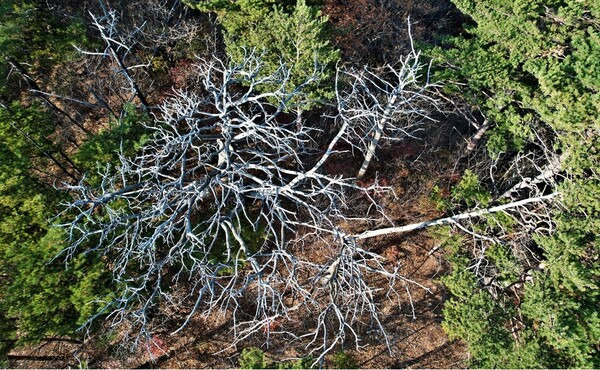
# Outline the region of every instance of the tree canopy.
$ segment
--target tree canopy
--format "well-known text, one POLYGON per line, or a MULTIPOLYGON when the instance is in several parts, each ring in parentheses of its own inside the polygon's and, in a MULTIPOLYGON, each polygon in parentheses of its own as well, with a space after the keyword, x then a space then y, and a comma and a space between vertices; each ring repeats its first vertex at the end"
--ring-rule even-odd
MULTIPOLYGON (((447 39, 447 45, 435 51, 447 68, 439 72, 443 78, 456 79, 466 84, 454 87, 473 104, 477 104, 494 125, 488 134, 487 145, 490 154, 500 159, 532 151, 532 143, 544 142, 560 155, 560 171, 562 179, 558 187, 563 197, 563 208, 554 212, 555 229, 551 235, 535 237, 534 242, 542 261, 532 274, 531 280, 515 298, 509 291, 501 298, 493 298, 483 290, 472 291, 467 287, 476 285, 472 275, 464 272, 471 264, 457 247, 453 263, 454 272, 446 281, 454 297, 445 307, 445 325, 451 336, 464 339, 473 353, 475 365, 486 367, 599 367, 599 333, 598 300, 600 203, 595 195, 600 193, 599 165, 600 101, 598 93, 600 89, 600 8, 596 1, 495 1, 479 2, 458 0, 454 3, 473 20, 466 26, 464 36, 447 39)), ((531 267, 520 265, 515 249, 503 252, 519 274, 529 271, 531 267)), ((509 273, 509 267, 496 260, 500 273, 509 273)))
POLYGON ((331 99, 333 95, 333 68, 339 57, 339 52, 333 48, 329 39, 331 31, 327 24, 327 17, 323 16, 317 6, 308 5, 305 0, 299 0, 295 3, 288 1, 262 0, 243 0, 234 2, 211 1, 210 2, 188 3, 198 9, 214 11, 218 14, 228 55, 236 62, 241 62, 249 51, 254 50, 264 53, 263 60, 265 66, 261 71, 266 75, 273 73, 283 62, 288 65, 291 75, 287 89, 293 90, 308 78, 315 69, 323 71, 320 77, 320 83, 308 90, 310 105, 325 103, 323 99, 331 99))

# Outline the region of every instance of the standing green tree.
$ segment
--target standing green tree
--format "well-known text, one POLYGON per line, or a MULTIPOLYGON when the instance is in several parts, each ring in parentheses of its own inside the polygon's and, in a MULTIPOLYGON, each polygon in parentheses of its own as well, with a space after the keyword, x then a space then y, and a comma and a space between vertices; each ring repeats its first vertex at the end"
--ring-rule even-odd
POLYGON ((305 108, 318 104, 324 100, 333 97, 333 83, 334 67, 339 57, 339 52, 332 47, 329 41, 330 31, 327 24, 327 18, 323 16, 316 6, 308 5, 305 0, 298 0, 294 5, 287 1, 263 0, 243 0, 234 2, 213 1, 194 3, 190 1, 188 5, 203 11, 216 11, 222 26, 227 52, 234 62, 240 62, 246 53, 252 50, 265 53, 262 59, 265 65, 261 70, 265 76, 272 74, 280 65, 280 61, 285 61, 290 71, 289 90, 293 90, 303 81, 312 74, 315 68, 322 68, 321 82, 307 90, 306 101, 311 101, 305 108))
POLYGON ((44 70, 55 64, 73 57, 76 52, 72 45, 76 44, 80 45, 88 43, 85 34, 85 25, 81 20, 76 18, 68 20, 60 19, 45 9, 45 2, 37 0, 3 0, 0 4, 0 94, 10 94, 19 90, 14 83, 14 78, 7 81, 11 67, 7 60, 14 60, 31 66, 35 70, 40 69, 44 70))
POLYGON ((92 314, 96 313, 98 306, 93 302, 109 293, 110 284, 103 261, 92 255, 77 260, 65 272, 64 263, 53 258, 64 248, 63 232, 51 226, 50 220, 57 212, 60 202, 66 199, 63 194, 52 187, 63 181, 78 181, 80 174, 65 146, 55 138, 60 135, 60 125, 52 114, 40 104, 28 98, 23 88, 37 84, 31 74, 39 75, 43 80, 55 66, 72 58, 76 52, 72 44, 86 44, 85 25, 75 18, 67 19, 50 11, 45 1, 27 0, 8 0, 0 2, 0 287, 0 361, 9 350, 24 343, 38 342, 48 337, 77 337, 76 329, 92 314))
POLYGON ((72 268, 65 271, 64 266, 60 261, 50 263, 64 246, 63 231, 51 227, 49 220, 56 212, 59 203, 63 198, 62 194, 32 175, 34 163, 52 166, 52 162, 44 154, 52 149, 44 140, 43 132, 25 136, 15 132, 15 127, 25 130, 36 124, 43 128, 47 119, 42 108, 36 104, 26 109, 14 103, 11 110, 0 109, 0 204, 0 310, 2 317, 0 328, 0 357, 16 345, 38 341, 51 336, 74 336, 77 328, 90 315, 96 313, 97 305, 88 303, 108 294, 110 283, 104 270, 104 263, 92 255, 79 259, 72 268), (20 119, 17 127, 14 123, 15 117, 20 119), (36 140, 42 144, 35 145, 36 140))

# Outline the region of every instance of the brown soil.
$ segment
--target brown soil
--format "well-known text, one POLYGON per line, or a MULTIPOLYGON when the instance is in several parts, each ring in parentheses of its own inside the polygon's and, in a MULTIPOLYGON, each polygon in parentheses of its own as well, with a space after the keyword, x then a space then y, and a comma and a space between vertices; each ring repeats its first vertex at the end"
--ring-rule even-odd
MULTIPOLYGON (((396 238, 389 238, 372 243, 390 263, 402 263, 402 275, 429 288, 431 293, 415 287, 410 288, 414 307, 414 316, 407 294, 402 294, 399 301, 382 300, 383 319, 387 328, 391 344, 389 350, 381 341, 374 338, 365 338, 365 348, 358 351, 345 348, 345 352, 355 358, 360 368, 456 368, 466 366, 467 352, 462 342, 450 342, 440 326, 445 291, 436 281, 447 269, 442 251, 428 254, 436 245, 424 232, 396 238)), ((237 358, 243 347, 260 346, 264 341, 265 337, 258 337, 235 348, 226 349, 230 342, 229 322, 221 320, 212 330, 206 326, 206 322, 198 321, 191 324, 172 347, 168 354, 154 363, 146 362, 145 366, 160 368, 228 368, 237 366, 237 358)), ((274 340, 271 348, 264 351, 270 360, 277 361, 301 355, 302 347, 274 340)), ((320 252, 306 247, 305 253, 320 252)), ((326 366, 331 364, 331 355, 326 359, 326 366)))
MULTIPOLYGON (((428 237, 426 230, 397 236, 370 240, 363 246, 384 257, 390 266, 400 264, 402 276, 429 288, 429 292, 415 286, 410 286, 411 299, 401 286, 398 298, 393 300, 380 299, 384 324, 388 331, 390 346, 389 350, 380 338, 365 336, 362 350, 346 348, 345 352, 355 358, 361 368, 444 368, 465 367, 468 354, 463 343, 449 341, 441 326, 443 302, 447 293, 437 281, 448 269, 443 250, 437 250, 435 241, 428 237)), ((90 367, 105 368, 228 368, 237 366, 237 358, 244 347, 261 346, 265 341, 264 335, 256 335, 236 348, 230 347, 232 335, 229 315, 207 318, 195 317, 181 333, 171 336, 170 332, 175 329, 180 315, 175 313, 162 332, 153 334, 156 345, 142 346, 133 354, 119 347, 120 337, 113 338, 110 345, 101 349, 94 343, 88 343, 86 348, 70 343, 47 343, 40 346, 24 348, 11 354, 43 356, 38 360, 13 357, 11 367, 51 367, 78 366, 73 354, 79 352, 79 358, 88 358, 90 367), (49 355, 65 357, 50 359, 49 355)), ((415 155, 439 157, 439 153, 424 153, 416 141, 390 145, 379 153, 379 162, 374 163, 370 181, 375 177, 377 168, 383 170, 376 175, 395 190, 397 198, 388 197, 382 200, 390 217, 399 225, 439 217, 429 195, 434 184, 444 180, 445 167, 422 169, 413 160, 415 155), (422 178, 418 173, 429 173, 422 178)), ((271 348, 265 351, 270 360, 277 361, 302 355, 303 349, 300 343, 291 344, 280 338, 274 338, 271 348)), ((308 257, 315 262, 322 262, 331 257, 332 249, 322 240, 315 240, 297 247, 296 255, 308 257)), ((337 168, 347 170, 348 166, 338 166, 338 163, 351 163, 349 158, 334 158, 329 166, 332 172, 337 168)), ((331 355, 324 365, 331 366, 331 355)), ((424 157, 423 163, 434 163, 424 157)), ((363 226, 347 225, 352 229, 363 226)), ((383 280, 378 287, 385 288, 383 280)), ((292 321, 283 325, 295 325, 292 321)))
POLYGON ((431 293, 413 286, 410 290, 413 302, 414 312, 407 294, 401 297, 400 302, 387 301, 381 311, 387 313, 386 322, 392 342, 391 354, 384 345, 373 346, 364 352, 356 353, 356 358, 361 358, 360 367, 373 368, 441 368, 464 367, 466 358, 466 348, 459 342, 450 342, 440 326, 443 303, 446 294, 442 286, 435 281, 446 272, 447 267, 441 251, 429 254, 437 245, 424 233, 415 233, 378 241, 375 243, 383 256, 391 262, 401 263, 402 268, 400 271, 404 277, 415 281, 430 289, 431 293))
POLYGON ((459 30, 462 19, 460 14, 449 0, 326 0, 323 12, 329 17, 329 21, 335 30, 334 45, 342 51, 342 60, 356 65, 394 63, 410 46, 408 35, 408 19, 409 15, 413 38, 417 41, 424 41, 430 43, 436 42, 436 35, 451 34, 459 30))

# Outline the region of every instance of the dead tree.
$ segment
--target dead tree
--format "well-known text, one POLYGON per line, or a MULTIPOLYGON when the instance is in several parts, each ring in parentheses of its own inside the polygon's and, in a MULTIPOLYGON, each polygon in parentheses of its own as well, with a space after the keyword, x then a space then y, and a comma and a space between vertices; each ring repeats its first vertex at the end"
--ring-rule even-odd
POLYGON ((343 223, 389 221, 375 197, 391 190, 376 183, 366 188, 355 184, 355 179, 326 173, 324 164, 337 153, 336 146, 341 140, 351 142, 368 163, 385 132, 411 134, 420 120, 409 120, 409 125, 396 124, 391 118, 398 114, 427 119, 425 103, 437 103, 420 89, 406 89, 416 78, 420 66, 417 52, 406 58, 403 71, 391 70, 401 83, 394 85, 372 71, 338 71, 336 93, 339 110, 337 132, 322 152, 310 146, 319 131, 307 124, 299 125, 292 104, 302 104, 304 89, 319 80, 319 70, 293 91, 287 89, 291 72, 283 65, 265 77, 261 57, 249 51, 242 63, 229 65, 219 59, 201 60, 197 66, 202 85, 195 91, 176 91, 158 107, 157 119, 147 127, 155 133, 134 159, 122 156, 117 168, 105 167, 100 187, 92 188, 84 181, 66 186, 73 196, 62 215, 71 221, 64 224, 71 244, 62 252, 68 259, 83 253, 97 252, 110 257, 114 278, 121 291, 96 317, 106 314, 114 325, 127 325, 138 333, 137 340, 151 338, 153 309, 157 307, 186 308, 186 317, 174 334, 184 328, 194 315, 228 314, 233 319, 233 346, 246 338, 265 334, 267 343, 274 334, 303 343, 319 362, 336 345, 349 341, 360 347, 361 329, 367 324, 390 346, 379 312, 380 297, 395 298, 403 291, 427 288, 399 274, 401 265, 392 265, 360 244, 362 239, 447 223, 469 230, 459 223, 497 212, 518 211, 535 218, 527 206, 542 204, 556 195, 541 195, 482 210, 473 210, 437 221, 421 223, 415 226, 395 227, 356 234, 339 227, 343 223), (318 262, 301 252, 300 246, 311 238, 325 243, 327 259, 318 262), (354 215, 348 199, 360 193, 372 210, 368 214, 354 215), (258 243, 248 241, 250 233, 263 233, 258 243), (293 324, 308 318, 310 324, 305 329, 293 324), (380 102, 376 87, 390 100, 380 102), (385 281, 384 291, 374 286, 375 281, 385 281), (357 140, 361 133, 369 133, 370 139, 357 140))
POLYGON ((90 56, 97 56, 111 59, 117 66, 117 72, 127 81, 132 97, 137 97, 140 102, 143 109, 147 111, 151 106, 132 74, 132 70, 138 68, 147 66, 147 64, 128 65, 127 59, 134 56, 135 47, 138 43, 137 38, 137 34, 142 32, 143 24, 129 33, 121 32, 118 26, 118 17, 116 11, 107 7, 102 0, 100 2, 103 12, 103 16, 97 16, 90 13, 92 23, 98 32, 101 39, 105 44, 105 48, 101 51, 86 51, 75 46, 82 54, 90 56))
MULTIPOLYGON (((542 203, 557 197, 559 193, 551 193, 551 194, 523 199, 505 204, 492 207, 475 210, 451 216, 433 220, 428 220, 412 224, 368 231, 353 236, 358 240, 393 234, 405 233, 416 230, 443 225, 459 225, 459 221, 471 219, 493 214, 497 212, 510 211, 517 210, 521 207, 534 203, 542 203)), ((490 239, 485 237, 481 236, 482 239, 490 239)), ((463 229, 463 231, 470 232, 463 229)))
POLYGON ((20 74, 29 89, 35 96, 39 98, 47 105, 52 109, 61 115, 65 117, 72 123, 79 128, 86 134, 91 133, 84 126, 63 109, 58 106, 50 100, 48 95, 43 93, 41 89, 37 83, 34 79, 20 63, 11 57, 7 57, 6 59, 9 64, 20 74))
POLYGON ((350 127, 346 121, 323 155, 307 145, 318 130, 302 125, 299 129, 288 111, 290 100, 299 98, 303 89, 318 79, 318 72, 291 92, 286 91, 290 71, 283 65, 270 76, 261 77, 262 60, 250 53, 240 65, 228 66, 219 60, 203 61, 198 66, 204 79, 200 93, 178 91, 160 107, 160 116, 150 128, 155 132, 153 138, 136 158, 122 158, 118 169, 106 168, 100 189, 92 189, 83 182, 66 187, 76 196, 64 212, 75 214, 71 222, 63 225, 68 231, 72 244, 63 252, 70 257, 88 250, 113 255, 114 277, 124 288, 120 296, 104 308, 115 323, 129 322, 146 335, 150 327, 149 311, 157 301, 178 305, 192 302, 184 327, 193 315, 230 311, 234 320, 235 343, 261 331, 275 320, 290 320, 301 309, 316 310, 318 319, 315 327, 307 333, 285 332, 290 336, 303 340, 310 337, 319 358, 344 339, 350 331, 358 344, 355 328, 365 314, 385 334, 368 276, 378 275, 388 280, 391 292, 397 285, 419 285, 400 276, 397 267, 388 272, 379 256, 360 247, 339 229, 338 223, 353 216, 347 206, 347 195, 352 192, 365 192, 379 214, 352 218, 366 220, 384 216, 371 194, 387 190, 376 184, 367 189, 355 185, 352 179, 328 175, 321 170, 323 163, 336 152, 333 148, 350 127), (331 243, 331 261, 317 264, 292 252, 299 235, 310 234, 331 243), (266 239, 259 245, 249 245, 245 234, 263 229, 266 239), (244 317, 242 299, 251 296, 256 306, 250 320, 244 317), (181 285, 187 290, 183 302, 174 294, 181 285), (278 86, 266 93, 261 87, 266 86, 278 86), (331 327, 331 314, 338 324, 331 327), (131 271, 140 271, 134 278, 131 271))
POLYGON ((346 134, 349 142, 359 146, 358 151, 364 154, 364 159, 357 175, 358 180, 362 179, 366 173, 378 147, 382 139, 395 140, 413 136, 421 128, 424 122, 433 121, 430 115, 436 108, 438 101, 433 93, 437 85, 430 82, 428 66, 420 61, 420 53, 415 50, 413 45, 409 27, 409 36, 411 43, 411 52, 400 59, 396 65, 387 64, 376 72, 366 67, 359 70, 353 69, 348 69, 340 71, 349 86, 337 94, 339 116, 341 120, 349 122, 349 129, 346 134))

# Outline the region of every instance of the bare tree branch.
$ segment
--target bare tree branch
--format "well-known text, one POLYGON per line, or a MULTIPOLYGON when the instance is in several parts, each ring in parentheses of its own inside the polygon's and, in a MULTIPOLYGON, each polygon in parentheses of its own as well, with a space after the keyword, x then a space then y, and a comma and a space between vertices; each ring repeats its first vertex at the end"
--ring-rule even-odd
POLYGON ((359 345, 357 326, 369 321, 386 337, 376 302, 377 290, 368 283, 376 276, 389 281, 389 297, 400 286, 427 289, 399 275, 398 266, 391 270, 386 269, 381 257, 360 247, 337 226, 342 220, 373 221, 384 219, 383 211, 370 194, 390 191, 376 184, 366 189, 356 185, 352 178, 330 175, 322 171, 322 164, 335 153, 334 147, 356 120, 345 120, 323 154, 307 145, 319 131, 307 125, 296 125, 297 116, 290 119, 290 102, 301 100, 305 87, 317 81, 319 70, 294 90, 288 91, 290 72, 283 63, 272 75, 262 76, 262 58, 250 52, 240 64, 229 66, 219 60, 203 60, 197 65, 203 78, 200 92, 177 91, 159 107, 160 115, 148 128, 154 131, 153 137, 136 158, 122 158, 118 168, 106 168, 99 188, 91 188, 84 181, 66 186, 75 197, 63 213, 73 221, 64 224, 72 244, 63 253, 69 258, 80 253, 100 252, 111 256, 114 278, 123 289, 114 301, 108 302, 101 314, 108 314, 114 325, 127 324, 136 328, 141 339, 151 331, 151 310, 158 300, 175 307, 190 307, 180 331, 195 314, 207 315, 224 311, 231 312, 234 321, 232 345, 261 331, 275 320, 291 320, 300 308, 317 311, 315 327, 307 333, 297 333, 290 328, 279 334, 306 342, 319 359, 332 348, 350 337, 359 345), (302 242, 304 232, 331 245, 331 259, 323 263, 316 263, 294 252, 295 244, 302 242), (348 205, 348 195, 363 192, 375 211, 368 215, 352 215, 348 205), (265 238, 256 245, 248 242, 247 233, 264 232, 265 238), (242 301, 250 297, 255 307, 249 313, 242 301), (262 85, 272 86, 270 90, 261 89, 262 85), (186 291, 182 298, 177 291, 186 291))
POLYGON ((457 221, 462 220, 479 217, 497 212, 511 210, 532 203, 544 202, 553 198, 557 197, 560 193, 552 193, 552 194, 529 198, 489 208, 472 211, 444 218, 434 220, 430 220, 398 227, 394 227, 368 231, 354 236, 358 240, 391 234, 404 233, 429 227, 456 223, 457 221))
MULTIPOLYGON (((358 140, 357 148, 365 157, 357 176, 358 181, 364 177, 382 139, 397 139, 403 137, 413 137, 424 121, 433 121, 429 114, 437 107, 438 102, 431 90, 439 86, 430 82, 428 66, 420 62, 420 53, 412 47, 411 53, 400 59, 397 65, 386 65, 377 73, 365 67, 361 70, 348 69, 340 72, 351 87, 343 90, 338 89, 337 98, 339 117, 344 122, 348 122, 349 128, 345 134, 349 143, 354 143, 358 140), (426 74, 424 82, 419 81, 423 78, 422 73, 426 74)), ((409 27, 409 36, 412 45, 412 38, 409 27)))

